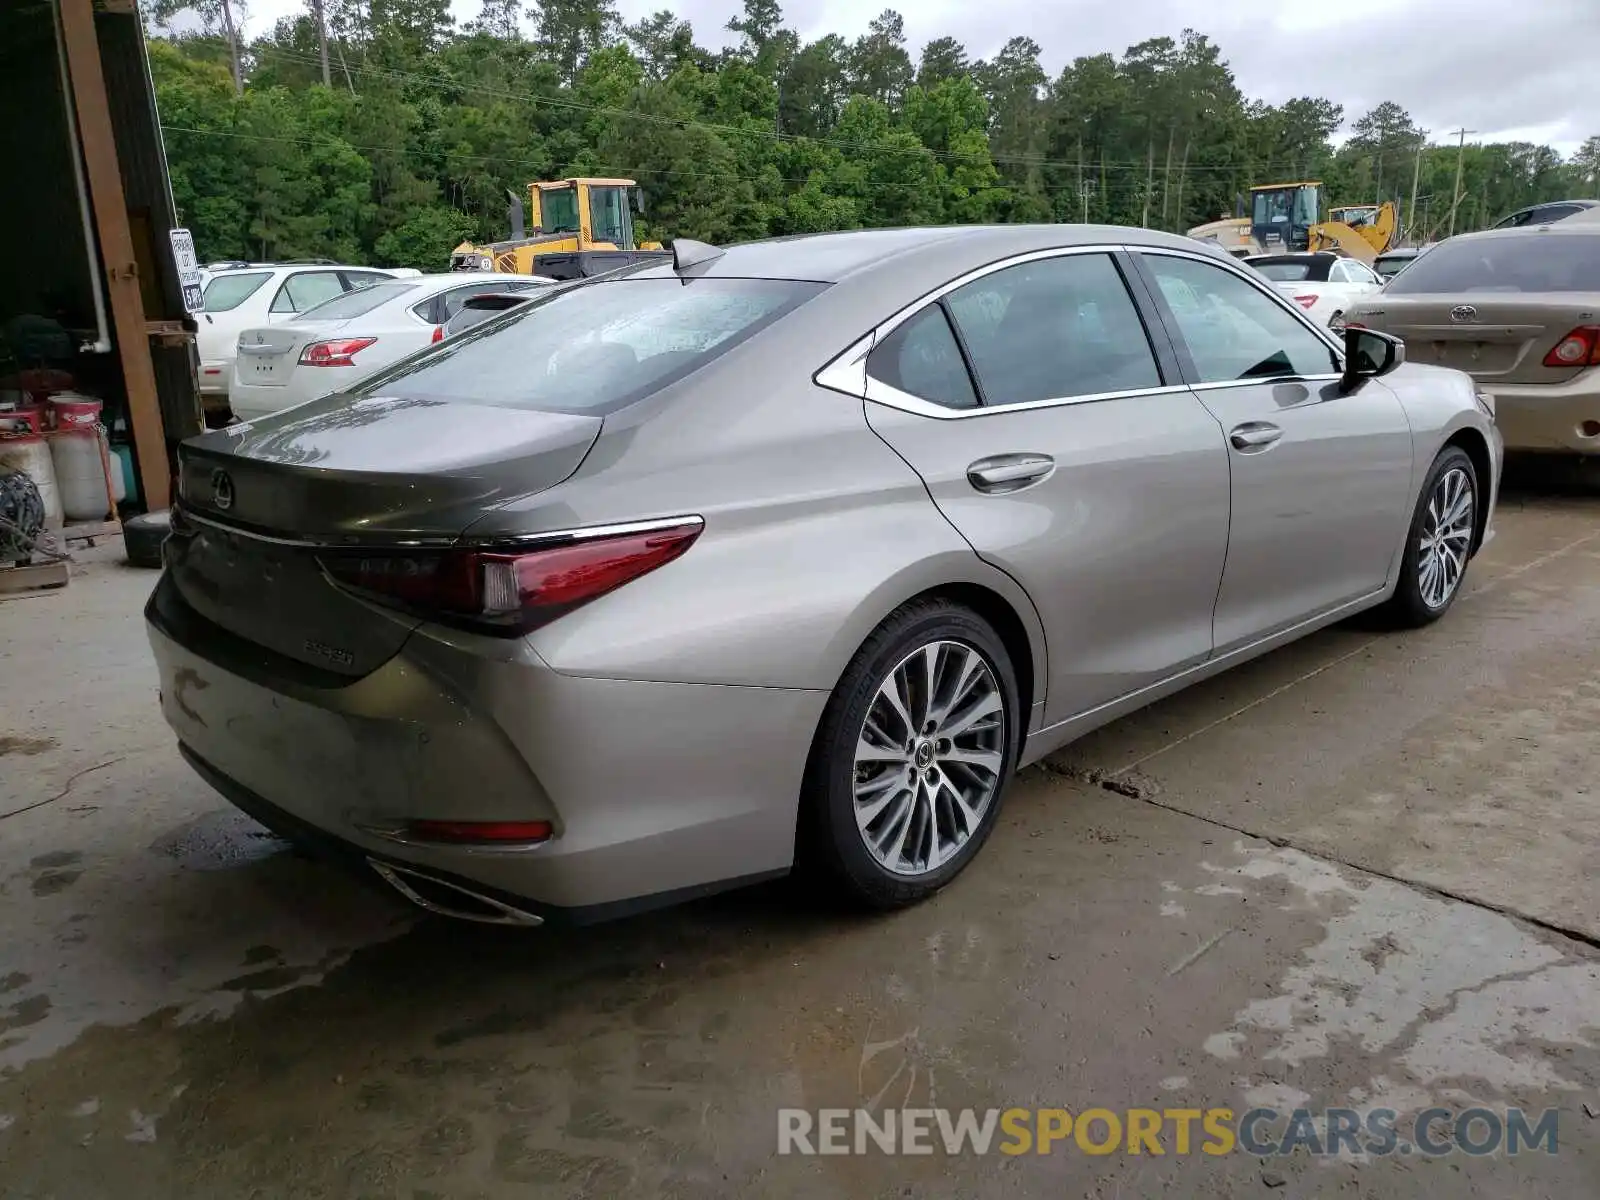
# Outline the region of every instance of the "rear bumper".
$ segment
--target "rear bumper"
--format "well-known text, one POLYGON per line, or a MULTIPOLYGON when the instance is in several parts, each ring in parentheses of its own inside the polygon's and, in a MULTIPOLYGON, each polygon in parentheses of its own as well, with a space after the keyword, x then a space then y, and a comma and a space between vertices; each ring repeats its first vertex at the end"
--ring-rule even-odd
POLYGON ((193 615, 164 577, 146 610, 149 637, 159 670, 163 713, 192 763, 231 801, 267 824, 368 870, 367 859, 406 865, 504 900, 545 919, 595 920, 782 873, 791 865, 798 794, 810 741, 826 697, 823 693, 737 686, 686 685, 563 676, 543 665, 520 643, 500 643, 498 658, 460 638, 417 631, 396 657, 355 683, 270 674, 269 652, 238 656, 225 649, 228 635, 193 615), (493 850, 394 841, 393 832, 417 818, 550 820, 556 836, 534 848, 493 850))
POLYGON ((1600 454, 1600 368, 1587 371, 1565 384, 1545 386, 1498 385, 1490 382, 1479 382, 1476 386, 1494 396, 1497 423, 1508 450, 1531 450, 1600 454), (1584 431, 1585 422, 1593 423, 1589 434, 1584 431))
POLYGON ((201 360, 198 374, 199 388, 203 398, 208 401, 225 400, 228 394, 232 372, 232 360, 201 360))

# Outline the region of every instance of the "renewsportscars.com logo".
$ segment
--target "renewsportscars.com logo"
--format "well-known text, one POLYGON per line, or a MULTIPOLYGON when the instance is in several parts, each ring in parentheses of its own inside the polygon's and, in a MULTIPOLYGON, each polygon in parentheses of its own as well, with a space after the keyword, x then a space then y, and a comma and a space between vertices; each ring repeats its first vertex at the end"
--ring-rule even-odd
POLYGON ((1459 1152, 1474 1156, 1558 1151, 1558 1111, 1550 1108, 1531 1115, 1518 1108, 1499 1110, 1477 1107, 1460 1111, 1431 1107, 1404 1121, 1394 1109, 1329 1108, 1324 1110, 1253 1108, 1238 1116, 1230 1108, 1088 1109, 1077 1112, 1059 1108, 961 1109, 779 1109, 777 1126, 779 1155, 931 1155, 1080 1153, 1090 1155, 1224 1155, 1241 1152, 1256 1156, 1406 1156, 1439 1157, 1459 1152))

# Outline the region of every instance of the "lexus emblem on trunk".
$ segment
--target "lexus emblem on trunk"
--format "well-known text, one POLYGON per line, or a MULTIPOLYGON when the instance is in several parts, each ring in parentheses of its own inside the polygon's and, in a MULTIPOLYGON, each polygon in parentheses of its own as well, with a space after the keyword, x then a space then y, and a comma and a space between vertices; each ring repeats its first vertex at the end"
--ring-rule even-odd
POLYGON ((1450 312, 1451 321, 1459 323, 1472 322, 1478 320, 1478 312, 1474 305, 1459 305, 1452 308, 1450 312))
POLYGON ((213 492, 213 502, 218 509, 225 510, 230 509, 234 501, 234 487, 231 478, 225 471, 218 469, 213 472, 211 478, 211 484, 213 492))

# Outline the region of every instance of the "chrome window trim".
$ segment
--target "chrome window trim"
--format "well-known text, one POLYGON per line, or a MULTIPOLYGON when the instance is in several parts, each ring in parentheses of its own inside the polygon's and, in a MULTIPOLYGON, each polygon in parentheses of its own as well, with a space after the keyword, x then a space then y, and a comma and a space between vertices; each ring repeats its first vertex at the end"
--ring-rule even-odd
MULTIPOLYGON (((829 361, 812 376, 816 385, 895 410, 939 420, 963 420, 1018 411, 1029 411, 1120 399, 1260 385, 1264 383, 1322 383, 1340 380, 1342 373, 1284 376, 1190 384, 1178 383, 1158 387, 1053 398, 1008 405, 984 405, 962 409, 951 408, 911 395, 867 375, 866 360, 879 340, 949 293, 986 276, 1028 262, 1087 254, 1156 254, 1210 264, 1235 276, 1275 303, 1331 349, 1342 364, 1344 347, 1273 288, 1265 287, 1245 269, 1211 254, 1174 247, 1108 243, 1090 245, 1050 248, 1017 254, 973 269, 941 285, 894 313, 829 361)), ((1130 290, 1129 298, 1138 312, 1138 302, 1130 290)))
MULTIPOLYGON (((960 287, 1003 270, 1036 261, 1093 254, 1111 256, 1130 248, 1113 242, 1050 248, 1023 252, 973 269, 933 289, 878 324, 871 332, 861 337, 814 374, 813 381, 820 386, 915 415, 944 420, 959 419, 1171 393, 1189 390, 1184 384, 1045 399, 1013 404, 980 405, 970 408, 952 408, 917 397, 868 376, 865 362, 879 340, 887 338, 900 326, 960 287)), ((1142 325, 1145 318, 1131 289, 1127 296, 1142 325)), ((1151 347, 1151 358, 1159 373, 1159 360, 1151 347)))
POLYGON ((1045 399, 1010 404, 980 405, 968 408, 950 408, 906 393, 869 376, 867 380, 867 393, 863 398, 870 402, 916 415, 942 420, 957 420, 990 415, 1055 408, 1113 400, 1190 392, 1189 385, 1165 385, 1153 388, 1097 393, 1045 399))
POLYGON ((204 526, 232 535, 272 545, 315 550, 424 549, 515 547, 533 548, 571 544, 604 537, 653 532, 690 526, 704 527, 704 518, 697 514, 521 534, 470 536, 440 536, 343 538, 294 538, 269 534, 199 514, 186 505, 175 503, 173 507, 180 521, 204 526))

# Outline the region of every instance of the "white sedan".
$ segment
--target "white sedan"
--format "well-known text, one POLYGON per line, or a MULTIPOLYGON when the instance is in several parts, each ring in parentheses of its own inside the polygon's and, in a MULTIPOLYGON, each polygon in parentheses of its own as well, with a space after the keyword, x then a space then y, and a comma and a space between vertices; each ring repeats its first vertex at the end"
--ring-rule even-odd
POLYGON ((249 421, 345 388, 364 377, 442 339, 444 326, 470 295, 516 292, 552 285, 555 281, 540 277, 507 274, 469 275, 446 273, 382 282, 329 300, 303 312, 291 322, 248 328, 240 333, 229 392, 230 406, 236 418, 249 421))
POLYGON ((1360 261, 1331 252, 1319 251, 1248 256, 1243 260, 1271 281, 1279 291, 1293 300, 1317 323, 1337 330, 1342 327, 1344 311, 1353 303, 1380 290, 1385 280, 1360 261))

